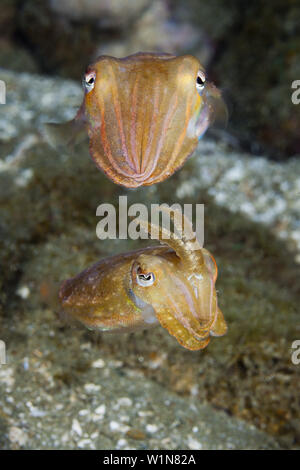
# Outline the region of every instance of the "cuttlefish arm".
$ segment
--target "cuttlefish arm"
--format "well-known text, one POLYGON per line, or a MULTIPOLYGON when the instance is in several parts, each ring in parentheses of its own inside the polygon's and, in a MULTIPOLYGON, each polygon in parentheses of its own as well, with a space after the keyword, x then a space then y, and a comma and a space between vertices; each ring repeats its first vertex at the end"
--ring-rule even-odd
POLYGON ((172 248, 185 266, 187 270, 193 270, 197 269, 204 264, 204 260, 199 243, 197 239, 191 223, 188 218, 184 216, 181 212, 172 210, 169 206, 160 205, 158 211, 166 213, 174 224, 175 231, 173 233, 164 227, 155 225, 148 221, 140 218, 135 219, 131 223, 139 225, 142 230, 153 238, 158 240, 162 243, 166 244, 172 248))
POLYGON ((43 134, 46 140, 51 146, 57 150, 66 149, 70 151, 73 151, 75 147, 85 141, 88 143, 87 122, 85 111, 85 104, 83 103, 74 118, 64 123, 52 123, 52 122, 43 124, 43 134))
POLYGON ((227 125, 229 116, 228 111, 226 104, 222 98, 220 90, 216 88, 213 83, 207 83, 205 90, 202 95, 205 95, 205 101, 208 108, 208 112, 210 124, 211 127, 224 129, 227 125))
MULTIPOLYGON (((228 329, 222 312, 219 308, 217 304, 217 298, 215 292, 216 311, 216 315, 214 320, 211 326, 210 333, 211 336, 222 336, 226 334, 228 329)), ((213 280, 214 286, 217 279, 218 272, 216 262, 214 258, 209 251, 202 247, 202 252, 207 268, 210 273, 213 280)))

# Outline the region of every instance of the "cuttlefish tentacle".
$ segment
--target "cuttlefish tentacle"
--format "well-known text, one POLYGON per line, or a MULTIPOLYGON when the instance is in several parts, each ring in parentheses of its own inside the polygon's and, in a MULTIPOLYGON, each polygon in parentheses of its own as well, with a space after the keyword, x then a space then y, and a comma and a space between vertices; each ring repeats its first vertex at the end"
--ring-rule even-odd
POLYGON ((188 217, 187 217, 180 211, 177 210, 173 211, 169 206, 161 205, 160 207, 162 211, 169 215, 171 220, 174 224, 174 238, 178 240, 183 249, 183 253, 182 261, 186 263, 186 265, 192 269, 199 269, 199 266, 203 265, 204 260, 200 245, 195 232, 194 232, 192 224, 188 217), (179 235, 179 238, 176 237, 176 231, 179 235))
POLYGON ((192 224, 186 216, 180 212, 162 204, 160 205, 158 210, 169 215, 171 220, 174 224, 174 233, 164 227, 155 225, 147 220, 144 220, 140 218, 134 219, 131 223, 139 225, 142 230, 152 236, 151 237, 169 245, 175 252, 187 269, 192 271, 204 264, 204 259, 200 245, 197 239, 196 234, 193 230, 192 224))

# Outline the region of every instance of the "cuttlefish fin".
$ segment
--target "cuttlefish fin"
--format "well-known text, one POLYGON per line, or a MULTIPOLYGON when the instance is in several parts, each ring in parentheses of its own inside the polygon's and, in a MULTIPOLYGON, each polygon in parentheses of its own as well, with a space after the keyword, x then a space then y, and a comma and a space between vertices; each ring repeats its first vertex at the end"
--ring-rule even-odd
POLYGON ((64 123, 45 123, 43 126, 43 133, 46 140, 51 146, 58 150, 66 148, 70 150, 73 150, 75 146, 88 139, 88 136, 86 126, 86 122, 84 114, 84 111, 81 107, 76 115, 73 119, 64 123))
POLYGON ((162 312, 156 313, 157 318, 162 326, 173 336, 174 336, 181 345, 187 349, 192 350, 198 350, 202 349, 206 347, 210 340, 209 336, 205 337, 202 339, 198 339, 193 336, 193 334, 184 327, 181 322, 178 321, 170 311, 167 310, 162 312))
POLYGON ((210 127, 217 128, 222 128, 220 129, 226 128, 228 121, 228 108, 221 95, 221 93, 214 85, 210 83, 211 84, 207 84, 207 88, 206 95, 207 103, 209 110, 209 115, 210 127))
POLYGON ((226 334, 228 328, 224 318, 223 314, 219 308, 218 308, 216 317, 214 322, 211 327, 210 331, 210 335, 213 336, 222 336, 226 334))

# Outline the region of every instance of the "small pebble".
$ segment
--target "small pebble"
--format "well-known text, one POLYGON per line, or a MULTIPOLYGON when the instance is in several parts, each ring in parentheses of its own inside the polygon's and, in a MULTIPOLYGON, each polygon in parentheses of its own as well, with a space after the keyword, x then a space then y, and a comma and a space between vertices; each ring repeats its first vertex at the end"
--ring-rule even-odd
POLYGON ((147 432, 152 433, 156 433, 158 430, 158 426, 153 424, 147 424, 146 427, 147 432))
POLYGON ((26 299, 29 297, 30 293, 30 291, 28 287, 26 286, 21 286, 16 292, 18 296, 25 300, 26 299))
POLYGON ((126 436, 127 436, 132 439, 137 440, 145 440, 146 438, 146 436, 144 432, 140 430, 132 428, 128 432, 127 430, 126 436))

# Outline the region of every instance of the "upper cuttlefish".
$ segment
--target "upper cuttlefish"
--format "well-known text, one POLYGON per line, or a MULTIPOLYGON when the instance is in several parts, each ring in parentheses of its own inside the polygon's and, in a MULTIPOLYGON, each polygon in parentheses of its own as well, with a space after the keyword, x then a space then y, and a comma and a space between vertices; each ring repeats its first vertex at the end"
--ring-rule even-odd
POLYGON ((227 111, 218 89, 206 79, 206 74, 199 60, 191 55, 176 56, 169 54, 147 53, 139 53, 123 58, 116 58, 109 56, 100 56, 93 64, 89 65, 83 79, 83 84, 85 92, 83 102, 74 119, 64 124, 47 124, 47 134, 49 141, 56 146, 63 142, 67 144, 78 142, 82 135, 88 134, 90 154, 98 167, 115 183, 129 188, 150 185, 163 181, 180 168, 196 148, 198 141, 212 123, 216 121, 226 122, 227 111))

